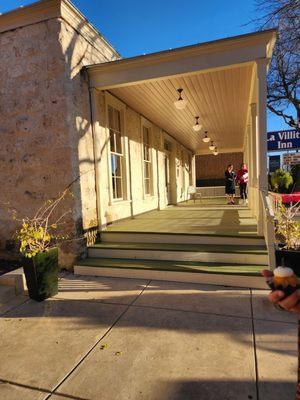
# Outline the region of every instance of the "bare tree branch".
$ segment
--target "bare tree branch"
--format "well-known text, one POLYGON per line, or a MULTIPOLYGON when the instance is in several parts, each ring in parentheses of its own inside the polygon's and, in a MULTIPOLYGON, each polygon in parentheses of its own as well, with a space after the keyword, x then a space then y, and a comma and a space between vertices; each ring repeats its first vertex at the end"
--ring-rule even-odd
POLYGON ((299 95, 300 79, 300 0, 256 0, 257 13, 261 16, 258 20, 258 24, 261 29, 272 28, 274 27, 278 29, 277 41, 274 50, 270 66, 268 77, 268 84, 267 101, 268 109, 275 114, 283 118, 284 120, 291 128, 300 129, 300 99, 299 95))

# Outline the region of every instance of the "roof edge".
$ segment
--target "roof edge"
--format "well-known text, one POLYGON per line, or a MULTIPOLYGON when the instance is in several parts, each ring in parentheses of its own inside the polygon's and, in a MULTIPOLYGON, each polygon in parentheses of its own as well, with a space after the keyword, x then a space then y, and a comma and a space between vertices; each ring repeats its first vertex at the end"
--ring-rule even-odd
POLYGON ((74 4, 69 0, 41 0, 22 7, 16 8, 0 15, 0 33, 3 33, 12 30, 48 20, 54 18, 64 18, 72 27, 83 35, 92 38, 96 34, 98 38, 102 40, 114 55, 116 59, 122 57, 118 52, 92 23, 91 24, 88 20, 74 4))
POLYGON ((277 30, 272 28, 267 30, 251 32, 249 33, 230 37, 218 39, 211 41, 193 44, 168 50, 164 50, 143 55, 135 56, 102 63, 88 65, 83 68, 90 69, 105 68, 113 65, 134 64, 142 61, 146 63, 151 60, 156 60, 157 61, 161 58, 165 59, 183 53, 190 55, 201 50, 205 51, 214 50, 219 46, 221 51, 222 48, 234 45, 235 44, 246 44, 255 41, 255 39, 261 39, 256 42, 264 42, 268 49, 268 57, 270 57, 274 44, 276 40, 277 30))

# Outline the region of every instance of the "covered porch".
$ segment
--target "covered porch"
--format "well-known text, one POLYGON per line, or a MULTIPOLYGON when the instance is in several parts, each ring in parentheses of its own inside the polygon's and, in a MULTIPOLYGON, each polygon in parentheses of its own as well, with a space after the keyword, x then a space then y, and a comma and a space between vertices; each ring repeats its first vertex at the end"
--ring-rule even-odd
MULTIPOLYGON (((177 49, 90 66, 86 67, 91 95, 97 198, 98 222, 101 242, 106 244, 88 252, 104 259, 108 249, 116 250, 119 244, 119 255, 126 242, 126 250, 132 259, 143 259, 143 249, 152 251, 150 258, 154 262, 162 259, 172 261, 162 254, 158 244, 163 243, 171 248, 169 257, 179 256, 171 246, 199 245, 198 249, 181 248, 182 252, 193 253, 192 257, 198 257, 199 262, 221 262, 235 264, 242 252, 249 255, 258 245, 257 252, 266 252, 268 258, 258 262, 258 256, 253 258, 256 273, 263 266, 274 267, 274 237, 268 198, 266 147, 266 74, 276 35, 274 29, 177 49), (215 158, 216 163, 220 154, 228 156, 228 164, 232 154, 240 153, 249 170, 248 206, 226 206, 224 197, 207 198, 195 203, 190 200, 189 187, 196 187, 195 158, 197 154, 215 158), (176 107, 179 88, 181 96, 180 101, 186 103, 184 107, 176 107), (234 252, 236 256, 234 262, 225 255, 234 252), (141 243, 135 251, 131 243, 141 243), (224 255, 223 259, 213 255, 218 253, 224 255), (205 245, 212 246, 205 252, 205 245), (243 250, 233 246, 244 246, 243 250), (149 243, 155 244, 150 250, 149 243)), ((208 164, 203 161, 202 169, 208 168, 208 164)))

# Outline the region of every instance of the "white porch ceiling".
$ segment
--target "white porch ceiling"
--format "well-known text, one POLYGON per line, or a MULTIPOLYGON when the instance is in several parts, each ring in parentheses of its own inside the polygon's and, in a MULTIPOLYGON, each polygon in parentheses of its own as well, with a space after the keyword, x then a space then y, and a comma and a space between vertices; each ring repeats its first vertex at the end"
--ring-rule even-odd
POLYGON ((113 88, 109 89, 110 92, 170 134, 195 153, 202 154, 209 153, 208 144, 203 143, 202 138, 206 130, 217 146, 220 152, 243 151, 243 146, 250 92, 253 67, 254 63, 245 63, 227 68, 190 74, 176 77, 154 80, 133 85, 113 88), (184 110, 177 110, 173 103, 178 97, 177 88, 184 88, 183 97, 189 102, 184 110), (201 132, 195 132, 192 128, 195 122, 195 116, 199 116, 202 127, 201 132))

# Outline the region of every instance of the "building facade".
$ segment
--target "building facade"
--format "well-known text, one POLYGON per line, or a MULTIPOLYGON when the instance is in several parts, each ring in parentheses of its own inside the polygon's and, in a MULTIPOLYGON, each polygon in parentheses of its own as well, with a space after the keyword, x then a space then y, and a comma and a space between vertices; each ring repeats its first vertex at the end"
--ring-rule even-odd
MULTIPOLYGON (((2 56, 0 82, 1 144, 0 153, 2 190, 0 196, 0 241, 2 250, 9 247, 16 224, 9 210, 15 209, 19 217, 31 216, 44 201, 54 198, 73 181, 72 189, 75 195, 67 202, 73 213, 68 222, 67 231, 82 233, 98 229, 98 210, 104 214, 101 225, 157 208, 165 207, 168 203, 186 200, 187 188, 192 183, 192 153, 166 132, 118 99, 106 92, 99 95, 97 112, 104 129, 100 140, 106 143, 100 160, 95 160, 93 131, 91 120, 90 93, 87 74, 82 71, 83 66, 110 61, 120 58, 118 53, 69 1, 50 0, 39 2, 0 16, 0 47, 2 56), (96 191, 96 171, 100 165, 99 183, 108 190, 96 191), (109 133, 114 135, 109 147, 109 133)), ((65 265, 73 264, 74 254, 82 253, 82 244, 74 251, 74 244, 65 247, 61 262, 65 265)))
MULTIPOLYGON (((1 142, 0 155, 0 176, 4 189, 0 194, 0 243, 2 249, 11 247, 11 236, 17 226, 7 209, 14 208, 20 217, 32 215, 43 202, 54 198, 70 184, 74 195, 68 202, 71 214, 65 229, 92 238, 110 223, 185 201, 189 198, 188 188, 196 183, 195 154, 209 154, 202 141, 203 130, 208 130, 221 153, 242 154, 250 169, 250 205, 257 220, 262 221, 263 206, 259 192, 267 190, 266 172, 265 105, 265 84, 267 67, 275 39, 275 31, 269 31, 122 60, 120 55, 68 0, 45 0, 0 16, 0 49, 2 55, 0 81, 1 142), (184 98, 188 99, 188 107, 182 111, 176 110, 173 104, 179 87, 184 89, 184 98), (197 133, 191 128, 199 112, 203 129, 197 133)), ((85 250, 85 240, 79 240, 62 246, 61 266, 70 266, 85 250)), ((211 167, 204 160, 203 177, 211 167)))

